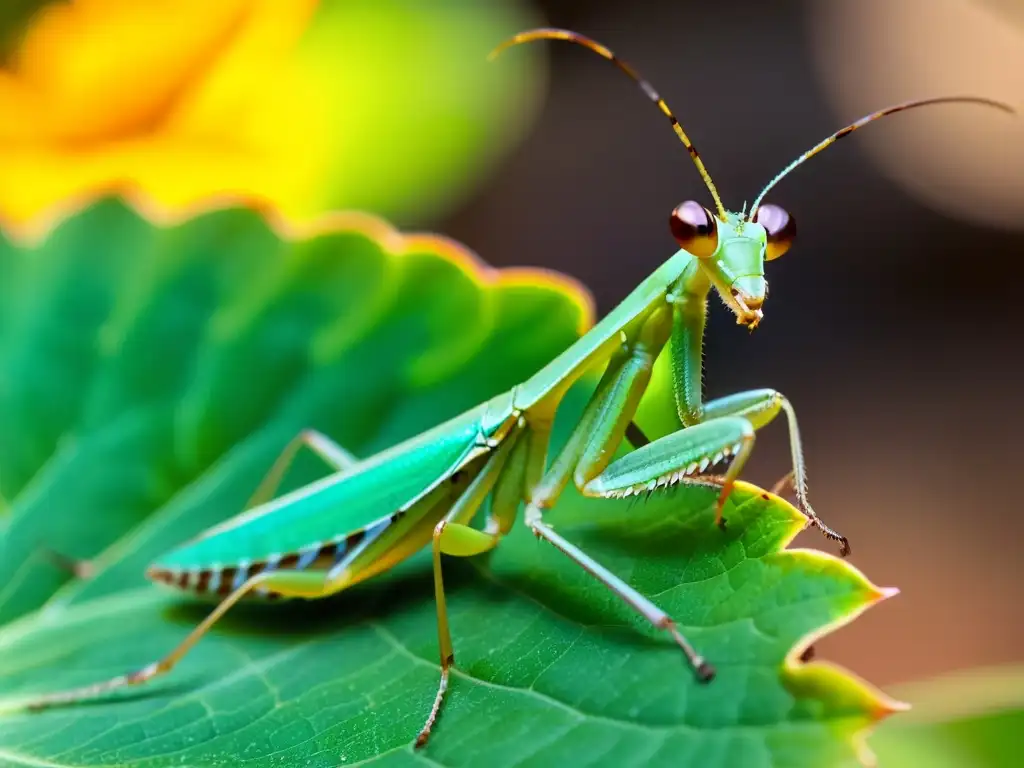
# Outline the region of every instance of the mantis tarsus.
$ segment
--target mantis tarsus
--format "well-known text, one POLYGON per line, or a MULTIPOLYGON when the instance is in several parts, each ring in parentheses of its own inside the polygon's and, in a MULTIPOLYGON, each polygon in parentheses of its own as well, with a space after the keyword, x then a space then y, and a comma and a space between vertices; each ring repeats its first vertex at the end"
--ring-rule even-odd
POLYGON ((879 117, 923 105, 956 102, 982 104, 1013 113, 1006 104, 967 95, 911 101, 872 113, 829 136, 785 167, 757 196, 748 213, 727 211, 695 147, 658 93, 629 66, 601 44, 565 29, 537 29, 516 35, 500 45, 491 56, 518 44, 547 38, 582 44, 633 78, 670 121, 710 192, 715 211, 689 200, 672 210, 669 229, 680 248, 592 329, 528 380, 451 420, 373 457, 359 462, 324 435, 305 431, 286 448, 254 495, 249 510, 162 557, 147 570, 151 579, 194 592, 224 596, 215 609, 167 656, 135 672, 86 687, 41 696, 27 703, 31 709, 72 702, 124 686, 140 684, 169 671, 226 611, 244 596, 255 594, 313 599, 334 594, 394 566, 428 544, 432 546, 440 657, 440 684, 416 746, 425 744, 440 712, 454 659, 443 586, 442 555, 465 557, 490 551, 511 528, 524 501, 524 524, 600 581, 679 646, 700 682, 711 681, 715 669, 692 647, 669 615, 552 529, 543 519, 570 481, 587 497, 623 497, 681 483, 708 482, 708 468, 730 458, 720 482, 716 519, 721 525, 723 506, 754 445, 756 431, 784 412, 790 433, 793 492, 806 519, 849 554, 848 540, 822 522, 807 500, 805 467, 794 408, 782 394, 770 389, 753 390, 706 402, 702 398, 702 340, 708 297, 713 287, 740 324, 752 329, 760 323, 767 290, 763 264, 784 255, 795 235, 794 219, 781 208, 761 201, 787 173, 831 144, 879 117), (670 354, 676 405, 683 428, 653 441, 644 440, 632 420, 660 354, 670 354), (568 388, 588 372, 602 372, 598 384, 562 451, 549 463, 548 448, 555 414, 568 388), (336 471, 323 479, 275 499, 277 488, 297 450, 305 445, 336 471), (489 497, 489 514, 482 530, 470 526, 475 513, 489 497), (638 447, 618 459, 612 458, 625 439, 638 447))

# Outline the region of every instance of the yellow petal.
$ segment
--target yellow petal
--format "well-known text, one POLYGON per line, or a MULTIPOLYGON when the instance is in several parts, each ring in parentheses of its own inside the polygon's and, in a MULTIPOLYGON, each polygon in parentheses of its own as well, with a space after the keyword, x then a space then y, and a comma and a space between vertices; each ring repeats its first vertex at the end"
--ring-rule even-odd
MULTIPOLYGON (((464 136, 466 124, 485 137, 487 125, 465 110, 473 94, 490 90, 475 72, 467 94, 437 95, 438 87, 458 77, 444 69, 452 46, 425 20, 422 11, 387 2, 346 5, 299 0, 80 0, 49 5, 35 18, 0 77, 0 220, 25 228, 82 198, 105 192, 140 192, 166 207, 186 206, 212 197, 228 196, 269 203, 292 215, 314 215, 326 208, 377 201, 379 189, 405 200, 396 188, 401 165, 415 165, 407 175, 417 195, 429 188, 433 200, 481 164, 466 157, 475 145, 464 136), (429 52, 432 80, 404 97, 381 85, 384 70, 416 71, 415 63, 395 56, 417 45, 429 52), (417 116, 395 130, 396 96, 417 116), (382 147, 395 146, 382 164, 365 161, 382 154, 382 147), (471 147, 459 153, 441 151, 454 142, 471 147), (407 152, 422 160, 409 164, 407 152)), ((481 38, 489 38, 498 26, 517 20, 515 12, 459 9, 453 5, 438 9, 437 25, 457 17, 481 38)), ((486 68, 481 51, 479 70, 486 68)))

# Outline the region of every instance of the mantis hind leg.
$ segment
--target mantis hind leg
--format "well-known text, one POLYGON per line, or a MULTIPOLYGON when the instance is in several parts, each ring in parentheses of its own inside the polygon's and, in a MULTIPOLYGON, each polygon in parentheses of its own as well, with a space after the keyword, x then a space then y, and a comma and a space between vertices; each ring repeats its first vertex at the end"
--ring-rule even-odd
MULTIPOLYGON (((342 471, 355 465, 359 460, 327 436, 315 430, 307 429, 292 438, 279 455, 244 507, 245 510, 261 505, 274 497, 288 470, 294 462, 301 448, 308 448, 333 470, 342 471)), ((95 567, 92 560, 74 558, 57 551, 41 546, 38 550, 39 555, 59 569, 68 573, 78 579, 90 579, 95 573, 95 567)))
POLYGON ((330 580, 326 571, 270 571, 255 575, 220 602, 208 616, 194 628, 190 634, 167 655, 133 672, 90 685, 44 695, 25 701, 23 706, 32 711, 93 698, 105 693, 124 687, 142 684, 169 672, 230 608, 249 592, 258 589, 266 589, 286 597, 298 597, 312 599, 326 596, 344 588, 345 582, 330 580))
POLYGON ((65 572, 77 579, 85 580, 90 579, 95 575, 96 569, 93 561, 88 559, 76 559, 56 550, 50 549, 41 545, 37 550, 38 555, 60 570, 65 572))

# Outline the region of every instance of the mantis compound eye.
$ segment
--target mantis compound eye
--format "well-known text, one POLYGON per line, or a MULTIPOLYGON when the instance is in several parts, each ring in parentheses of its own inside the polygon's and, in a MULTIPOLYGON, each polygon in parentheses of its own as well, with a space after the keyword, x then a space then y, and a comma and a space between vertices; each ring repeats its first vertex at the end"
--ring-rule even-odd
POLYGON ((779 206, 770 204, 765 204, 758 207, 753 220, 765 228, 767 236, 766 260, 770 261, 781 257, 791 246, 796 234, 796 227, 794 218, 784 209, 779 206))
POLYGON ((686 201, 675 208, 670 217, 670 227, 674 238, 683 249, 699 258, 708 258, 718 249, 718 233, 716 221, 712 213, 695 201, 686 201))

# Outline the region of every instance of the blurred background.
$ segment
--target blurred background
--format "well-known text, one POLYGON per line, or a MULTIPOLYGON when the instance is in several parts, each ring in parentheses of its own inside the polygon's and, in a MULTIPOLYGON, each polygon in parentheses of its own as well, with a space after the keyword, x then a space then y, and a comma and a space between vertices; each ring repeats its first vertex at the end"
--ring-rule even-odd
MULTIPOLYGON (((255 42, 184 99, 176 81, 155 84, 147 74, 160 48, 142 36, 121 35, 140 66, 124 68, 124 52, 88 51, 96 67, 84 73, 74 64, 92 29, 119 0, 85 1, 97 16, 78 20, 60 17, 26 37, 21 27, 41 2, 17 0, 0 9, 5 64, 0 81, 0 216, 18 227, 65 195, 133 187, 124 180, 147 158, 145 189, 162 203, 185 205, 225 179, 299 217, 332 208, 367 207, 404 228, 436 230, 463 241, 494 266, 533 265, 564 271, 592 288, 601 315, 676 249, 666 224, 670 209, 687 198, 709 203, 707 192, 668 125, 634 85, 607 63, 581 48, 557 42, 518 48, 488 66, 483 55, 508 32, 542 23, 571 28, 604 42, 653 82, 685 125, 729 207, 740 210, 782 166, 828 134, 869 111, 906 99, 966 93, 998 98, 1024 109, 1024 12, 1018 0, 670 0, 555 0, 478 4, 327 3, 294 57, 308 2, 278 5, 255 42), (295 111, 295 82, 317 94, 295 111)), ((800 232, 793 250, 767 268, 772 291, 761 327, 749 335, 715 302, 706 343, 707 396, 770 385, 790 397, 801 419, 814 504, 823 518, 851 538, 854 563, 875 582, 903 592, 820 643, 817 651, 884 687, 962 668, 1024 662, 1024 610, 1018 574, 1024 522, 1014 485, 1022 475, 1024 412, 1019 310, 1024 279, 1024 120, 974 106, 941 106, 887 118, 815 158, 779 185, 769 199, 794 215, 800 232)), ((764 432, 747 478, 769 486, 789 467, 785 428, 779 423, 764 432)), ((205 50, 190 16, 213 6, 182 0, 156 30, 198 57, 205 50)), ((240 1, 217 5, 227 22, 240 1)), ((798 543, 829 548, 812 533, 798 543)))

